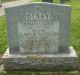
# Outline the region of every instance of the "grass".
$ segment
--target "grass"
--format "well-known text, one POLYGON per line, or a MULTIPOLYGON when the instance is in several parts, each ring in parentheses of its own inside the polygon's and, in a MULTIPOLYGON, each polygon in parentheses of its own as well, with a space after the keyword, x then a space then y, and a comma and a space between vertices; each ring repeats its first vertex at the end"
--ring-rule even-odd
POLYGON ((67 4, 71 5, 72 9, 71 23, 71 41, 70 41, 72 46, 74 47, 78 54, 79 56, 80 54, 80 34, 79 36, 80 32, 80 28, 79 30, 80 26, 80 2, 79 2, 75 1, 77 2, 73 2, 67 3, 67 4))
POLYGON ((24 72, 16 71, 12 72, 14 71, 10 72, 12 71, 9 72, 9 71, 6 73, 2 72, 4 73, 0 73, 0 75, 75 75, 80 75, 80 73, 75 74, 76 72, 75 73, 71 72, 65 72, 66 73, 64 74, 64 72, 29 72, 23 71, 24 72))
POLYGON ((8 44, 7 38, 7 34, 6 27, 5 18, 6 17, 2 16, 0 18, 0 54, 4 53, 6 49, 8 46, 8 45, 7 42, 8 44))
POLYGON ((29 72, 23 71, 24 72, 16 71, 9 71, 6 73, 7 72, 0 73, 0 75, 75 75, 80 75, 80 73, 75 74, 77 73, 75 72, 76 73, 70 72, 65 72, 66 73, 64 74, 64 72, 29 72))
MULTIPOLYGON (((76 0, 75 2, 73 1, 65 3, 71 5, 72 9, 71 22, 71 37, 70 35, 71 39, 70 37, 71 41, 70 39, 70 44, 74 47, 79 57, 80 55, 80 1, 76 0)), ((7 35, 6 25, 5 18, 6 17, 2 16, 0 18, 0 54, 3 54, 8 46, 7 35)), ((71 73, 67 72, 59 72, 51 74, 44 73, 34 72, 29 73, 31 72, 21 72, 15 71, 17 72, 8 72, 4 73, 6 72, 0 73, 0 75, 80 75, 79 71, 78 73, 74 73, 70 72, 71 73)), ((58 0, 54 0, 56 4, 56 2, 60 2, 58 0)), ((42 1, 40 0, 33 0, 36 1, 42 1)))

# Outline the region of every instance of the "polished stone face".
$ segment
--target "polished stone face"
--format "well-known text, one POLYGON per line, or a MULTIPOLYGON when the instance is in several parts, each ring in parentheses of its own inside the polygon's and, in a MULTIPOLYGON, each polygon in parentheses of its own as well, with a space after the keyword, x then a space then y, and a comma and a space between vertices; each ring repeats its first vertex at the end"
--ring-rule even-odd
POLYGON ((9 47, 10 53, 20 53, 18 54, 23 53, 23 54, 30 53, 41 53, 45 54, 44 53, 48 54, 59 53, 64 53, 69 52, 69 37, 70 21, 70 16, 71 8, 68 6, 59 5, 47 3, 34 3, 30 4, 18 6, 8 8, 7 7, 5 11, 6 13, 8 34, 9 38, 8 36, 9 42, 9 47))

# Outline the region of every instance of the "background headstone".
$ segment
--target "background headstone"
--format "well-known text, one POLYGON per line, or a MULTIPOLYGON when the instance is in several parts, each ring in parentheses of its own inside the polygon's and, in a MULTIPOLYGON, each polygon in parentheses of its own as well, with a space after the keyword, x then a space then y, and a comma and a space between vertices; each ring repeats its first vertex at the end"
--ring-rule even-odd
POLYGON ((65 0, 60 0, 60 3, 65 3, 67 1, 65 0))
POLYGON ((53 3, 53 0, 41 0, 44 2, 49 2, 53 3))

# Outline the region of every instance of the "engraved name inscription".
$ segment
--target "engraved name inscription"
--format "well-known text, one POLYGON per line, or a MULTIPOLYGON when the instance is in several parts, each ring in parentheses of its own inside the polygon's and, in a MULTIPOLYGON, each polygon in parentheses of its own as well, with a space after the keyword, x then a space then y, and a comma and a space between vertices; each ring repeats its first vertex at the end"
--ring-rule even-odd
POLYGON ((50 14, 48 13, 44 14, 46 13, 26 13, 26 20, 50 20, 50 14))
POLYGON ((19 43, 20 47, 20 52, 23 53, 27 52, 28 53, 50 53, 57 52, 58 50, 59 36, 59 21, 56 21, 50 20, 51 15, 49 14, 51 13, 44 13, 46 14, 42 13, 26 13, 26 14, 25 18, 26 16, 26 21, 22 22, 19 22, 17 23, 18 27, 19 43))

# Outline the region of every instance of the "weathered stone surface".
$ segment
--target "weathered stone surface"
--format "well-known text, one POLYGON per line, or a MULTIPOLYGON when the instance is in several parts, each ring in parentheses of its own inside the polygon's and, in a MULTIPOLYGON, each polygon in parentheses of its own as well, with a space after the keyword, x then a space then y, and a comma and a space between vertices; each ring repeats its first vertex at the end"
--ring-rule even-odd
POLYGON ((70 47, 69 49, 70 53, 68 54, 34 54, 20 55, 11 55, 9 54, 9 50, 7 50, 3 57, 4 68, 7 70, 20 70, 35 71, 55 71, 68 70, 66 71, 72 70, 76 70, 77 68, 78 61, 77 60, 77 56, 73 48, 74 47, 70 47))
POLYGON ((70 24, 71 10, 70 6, 56 4, 48 3, 33 3, 31 4, 23 5, 14 7, 6 8, 5 12, 6 12, 8 34, 9 44, 9 49, 11 54, 27 54, 34 53, 47 54, 64 53, 69 53, 69 42, 70 24))
POLYGON ((66 71, 72 70, 76 70, 77 66, 77 56, 73 48, 71 46, 69 49, 70 28, 70 24, 71 10, 70 6, 56 4, 48 3, 32 3, 30 4, 24 5, 7 8, 5 9, 7 21, 8 38, 9 40, 9 48, 6 52, 3 57, 3 61, 4 67, 6 70, 19 70, 36 71, 55 71, 68 70, 66 71))

